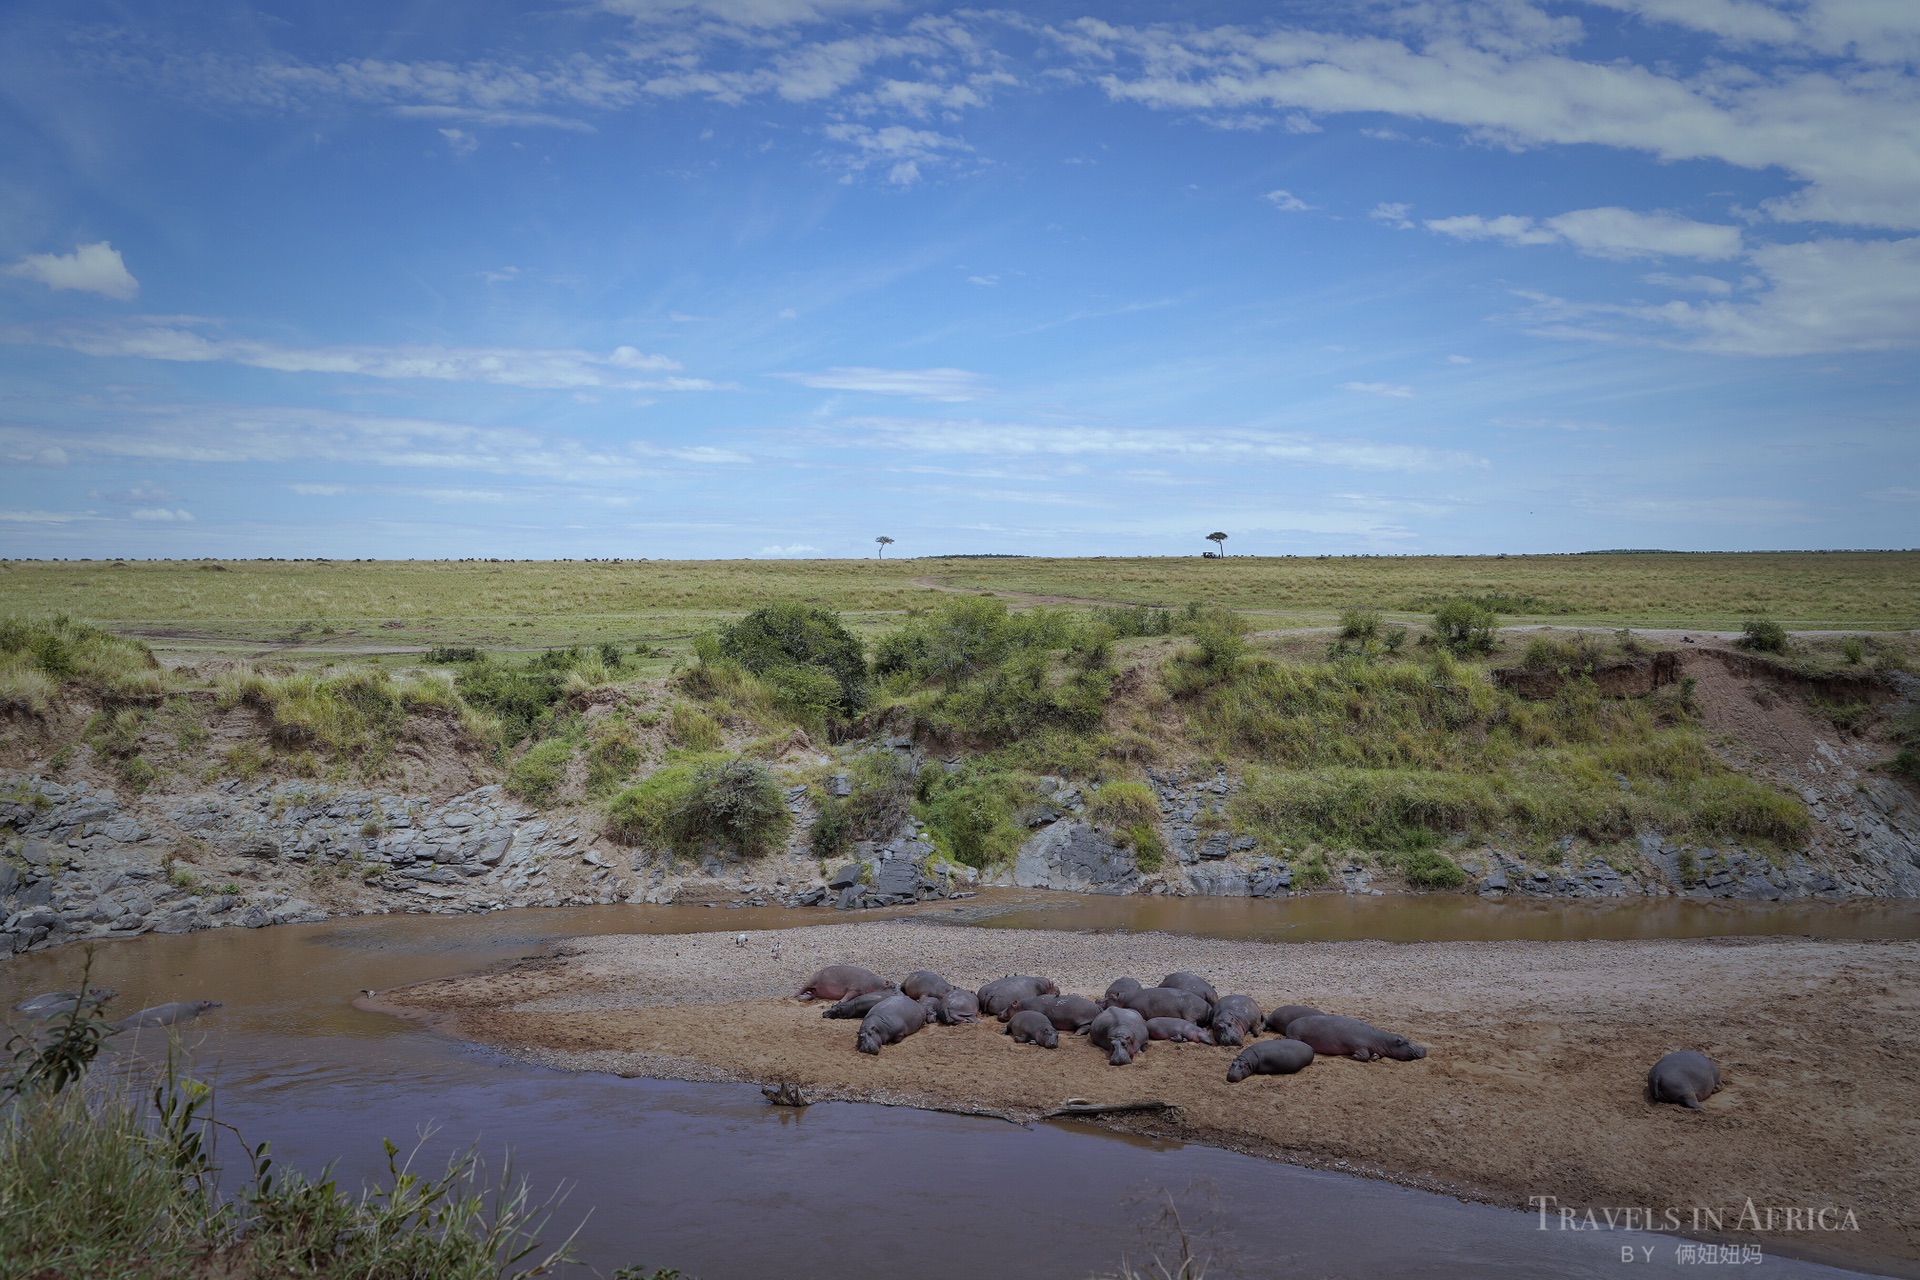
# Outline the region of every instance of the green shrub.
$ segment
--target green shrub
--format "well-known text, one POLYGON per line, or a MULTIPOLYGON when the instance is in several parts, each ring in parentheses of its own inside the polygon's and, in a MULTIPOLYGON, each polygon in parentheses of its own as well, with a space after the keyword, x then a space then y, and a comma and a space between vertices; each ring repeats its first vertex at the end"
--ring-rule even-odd
POLYGON ((1399 868, 1409 884, 1424 888, 1455 889, 1465 884, 1468 877, 1458 865, 1445 855, 1435 850, 1420 850, 1405 854, 1398 861, 1399 868))
POLYGON ((1323 853, 1316 851, 1301 861, 1296 870, 1298 880, 1307 887, 1317 887, 1329 883, 1332 878, 1332 869, 1323 853))
POLYGON ((823 860, 834 857, 848 848, 852 840, 852 822, 847 803, 841 798, 828 798, 819 802, 815 819, 809 831, 809 846, 812 856, 823 860))
POLYGON ((865 702, 866 664, 863 644, 844 627, 836 613, 816 607, 789 603, 759 607, 718 634, 718 653, 770 683, 805 706, 850 716, 865 702), (826 694, 824 682, 831 685, 831 695, 826 694))
POLYGON ((456 676, 455 688, 465 702, 490 714, 498 721, 506 746, 511 746, 544 732, 553 720, 554 710, 566 694, 566 675, 571 663, 564 659, 557 662, 551 654, 544 654, 525 665, 517 666, 485 659, 467 664, 456 676))
POLYGON ((701 709, 686 703, 675 703, 669 712, 668 723, 668 735, 675 744, 687 750, 704 753, 716 750, 722 745, 722 734, 719 725, 701 709))
POLYGON ((1263 830, 1286 842, 1323 841, 1370 849, 1415 849, 1430 845, 1447 833, 1485 828, 1497 822, 1506 812, 1497 790, 1485 779, 1457 774, 1400 770, 1333 769, 1308 773, 1283 774, 1260 771, 1250 774, 1233 800, 1231 810, 1242 824, 1263 830))
POLYGON ((595 799, 606 795, 632 775, 641 762, 642 753, 630 727, 624 720, 608 717, 597 722, 589 732, 585 753, 587 765, 587 793, 595 799))
POLYGON ((1692 887, 1698 884, 1701 878, 1700 871, 1695 855, 1691 849, 1683 849, 1678 852, 1676 863, 1678 875, 1683 886, 1692 887))
POLYGON ((436 646, 429 649, 421 660, 427 665, 454 665, 480 661, 482 657, 481 650, 472 646, 436 646))
POLYGON ((1462 655, 1491 652, 1494 646, 1494 636, 1498 623, 1494 611, 1481 602, 1464 598, 1453 598, 1440 603, 1433 616, 1432 631, 1435 641, 1447 651, 1462 655))
POLYGON ((1734 642, 1736 646, 1750 651, 1780 654, 1786 651, 1788 643, 1787 633, 1783 625, 1769 619, 1757 618, 1748 621, 1744 624, 1741 635, 1734 642))
POLYGON ((1095 792, 1089 804, 1089 813, 1097 820, 1120 830, 1142 824, 1151 825, 1158 822, 1160 815, 1158 799, 1152 788, 1142 782, 1120 781, 1106 784, 1095 792))
POLYGON ((1850 665, 1858 665, 1864 662, 1866 658, 1866 645, 1861 637, 1848 637, 1842 641, 1842 654, 1845 661, 1850 665))
POLYGON ((42 715, 64 681, 80 684, 107 698, 138 697, 160 693, 167 685, 165 674, 147 646, 61 614, 48 618, 0 617, 0 709, 11 707, 42 715))
POLYGON ((1170 634, 1174 626, 1174 614, 1169 610, 1144 606, 1097 607, 1092 612, 1092 617, 1116 638, 1162 636, 1170 634))
POLYGON ((922 809, 935 845, 952 860, 983 869, 1011 861, 1025 837, 1025 829, 1015 820, 1018 809, 1035 795, 1031 785, 1016 775, 972 760, 953 773, 933 774, 926 783, 922 809))
POLYGON ((1916 783, 1920 783, 1920 751, 1913 747, 1902 747, 1888 763, 1886 767, 1890 773, 1916 783))
POLYGON ((1378 639, 1382 629, 1382 618, 1377 610, 1355 606, 1343 610, 1339 619, 1337 634, 1340 640, 1366 646, 1378 639))
POLYGON ((551 739, 533 745, 510 768, 505 786, 512 794, 535 805, 545 804, 563 784, 573 752, 572 744, 562 739, 551 739))
POLYGON ((1691 828, 1707 835, 1756 838, 1784 845, 1800 845, 1811 837, 1811 819, 1802 803, 1797 798, 1743 774, 1725 773, 1703 779, 1691 787, 1686 798, 1691 828))
POLYGON ((1165 848, 1155 826, 1148 822, 1140 822, 1121 830, 1122 841, 1134 851, 1136 864, 1141 871, 1151 874, 1160 870, 1165 863, 1165 848))
POLYGON ((764 766, 737 758, 680 764, 660 770, 636 786, 614 795, 607 808, 609 832, 626 843, 663 846, 678 854, 696 854, 710 850, 725 850, 744 857, 757 856, 776 848, 792 822, 782 792, 764 766))

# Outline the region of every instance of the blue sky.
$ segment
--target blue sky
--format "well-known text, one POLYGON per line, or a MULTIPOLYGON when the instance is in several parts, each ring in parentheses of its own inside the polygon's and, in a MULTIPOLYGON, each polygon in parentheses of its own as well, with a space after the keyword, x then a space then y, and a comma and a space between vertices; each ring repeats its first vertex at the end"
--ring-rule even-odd
POLYGON ((131 6, 61 0, 0 10, 0 556, 856 556, 892 535, 895 553, 1192 554, 1218 528, 1233 552, 1273 554, 1911 546, 1920 523, 1920 5, 1901 0, 1601 0, 1219 5, 1052 4, 997 10, 842 0, 714 0, 131 6))

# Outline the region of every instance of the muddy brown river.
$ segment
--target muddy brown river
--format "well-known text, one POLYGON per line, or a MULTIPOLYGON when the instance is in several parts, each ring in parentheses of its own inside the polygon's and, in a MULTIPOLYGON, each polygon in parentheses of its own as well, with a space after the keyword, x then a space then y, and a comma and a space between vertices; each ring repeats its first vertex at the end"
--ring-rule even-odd
MULTIPOLYGON (((768 1277, 1083 1277, 1112 1274, 1153 1244, 1141 1225, 1171 1198, 1217 1258, 1208 1277, 1580 1277, 1699 1274, 1680 1254, 1695 1242, 1667 1234, 1541 1229, 1540 1218, 1378 1182, 1063 1122, 1020 1127, 1004 1121, 858 1104, 771 1108, 752 1086, 679 1083, 544 1070, 352 1005, 358 992, 478 969, 532 954, 557 938, 606 933, 760 930, 848 920, 834 911, 639 906, 511 911, 469 917, 370 916, 311 925, 131 939, 99 948, 94 980, 119 989, 118 1011, 179 998, 224 1001, 188 1033, 199 1072, 219 1082, 219 1114, 253 1141, 271 1138, 276 1159, 313 1171, 333 1160, 347 1184, 382 1169, 381 1138, 403 1144, 430 1123, 429 1161, 474 1143, 494 1163, 506 1148, 539 1194, 566 1183, 560 1235, 580 1221, 581 1276, 631 1264, 675 1268, 702 1280, 768 1277)), ((1842 937, 1920 937, 1920 906, 1539 905, 1436 898, 1310 898, 1279 902, 1097 898, 1010 892, 916 909, 921 916, 1008 928, 1149 929, 1256 940, 1628 938, 1782 933, 1842 937)), ((0 963, 0 1005, 74 981, 82 953, 71 948, 0 963)), ((1767 1252, 1764 1275, 1807 1277, 1864 1274, 1767 1252)))

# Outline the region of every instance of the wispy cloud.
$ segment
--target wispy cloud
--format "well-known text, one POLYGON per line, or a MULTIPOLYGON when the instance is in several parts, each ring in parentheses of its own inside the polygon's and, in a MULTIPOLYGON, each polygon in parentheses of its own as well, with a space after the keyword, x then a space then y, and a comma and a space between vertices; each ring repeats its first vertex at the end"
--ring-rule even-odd
POLYGON ((714 382, 671 374, 681 367, 678 361, 623 345, 606 354, 570 349, 441 346, 437 345, 298 347, 250 339, 211 337, 180 321, 151 320, 104 326, 19 327, 0 333, 0 340, 56 346, 94 356, 125 357, 187 363, 225 362, 281 372, 479 383, 535 389, 598 389, 696 391, 717 389, 714 382))
POLYGON ((780 557, 795 557, 819 554, 819 548, 803 543, 795 543, 788 545, 773 545, 762 547, 759 554, 763 556, 780 557))
POLYGON ((1700 222, 1665 214, 1644 214, 1616 206, 1574 211, 1542 220, 1516 215, 1495 216, 1467 215, 1428 220, 1423 224, 1430 230, 1464 240, 1494 239, 1517 245, 1565 244, 1592 256, 1621 259, 1640 257, 1679 256, 1718 261, 1737 257, 1743 250, 1741 233, 1737 227, 1700 222))
POLYGON ((62 512, 43 510, 0 510, 0 522, 24 524, 65 524, 95 518, 95 512, 62 512))
POLYGON ((132 300, 139 293, 139 284, 126 267, 121 254, 106 240, 78 246, 69 254, 29 254, 5 268, 6 274, 39 282, 52 289, 90 292, 121 301, 132 300))
POLYGON ((1342 384, 1343 389, 1356 392, 1391 398, 1411 398, 1415 395, 1411 387, 1377 382, 1350 381, 1342 384))
POLYGON ((166 523, 193 522, 195 518, 191 513, 183 509, 170 509, 162 507, 134 509, 131 513, 131 518, 137 521, 166 523))
POLYGON ((832 368, 818 373, 796 373, 781 375, 810 388, 908 397, 937 402, 960 402, 978 398, 985 390, 980 374, 957 368, 935 368, 915 370, 898 370, 856 366, 832 368))
POLYGON ((1283 211, 1294 212, 1311 211, 1318 207, 1301 200, 1287 189, 1277 189, 1266 192, 1262 198, 1271 203, 1274 207, 1283 211))

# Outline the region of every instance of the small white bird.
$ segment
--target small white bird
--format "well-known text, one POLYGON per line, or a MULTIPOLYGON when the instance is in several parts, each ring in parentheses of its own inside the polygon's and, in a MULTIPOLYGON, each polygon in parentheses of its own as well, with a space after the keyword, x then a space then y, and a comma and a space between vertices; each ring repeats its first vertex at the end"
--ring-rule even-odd
POLYGON ((741 932, 736 935, 735 942, 736 947, 746 947, 748 936, 745 932, 741 932))
POLYGON ((772 946, 772 957, 776 959, 780 958, 781 954, 781 944, 777 939, 772 946))

